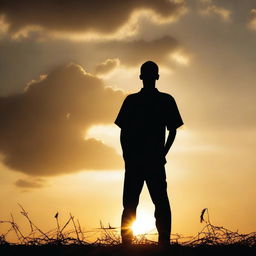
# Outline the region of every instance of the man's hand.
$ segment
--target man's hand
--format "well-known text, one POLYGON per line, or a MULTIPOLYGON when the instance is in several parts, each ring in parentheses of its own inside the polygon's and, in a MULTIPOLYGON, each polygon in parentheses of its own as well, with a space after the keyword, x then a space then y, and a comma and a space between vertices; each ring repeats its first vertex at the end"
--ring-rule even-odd
POLYGON ((172 129, 174 130, 169 130, 169 132, 167 140, 164 147, 164 156, 166 156, 173 143, 176 136, 176 129, 172 129))

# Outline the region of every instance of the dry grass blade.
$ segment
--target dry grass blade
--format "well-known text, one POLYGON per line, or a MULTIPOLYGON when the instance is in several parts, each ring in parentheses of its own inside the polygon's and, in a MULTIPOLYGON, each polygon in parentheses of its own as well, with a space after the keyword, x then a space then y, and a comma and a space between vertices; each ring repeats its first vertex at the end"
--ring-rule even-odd
POLYGON ((28 221, 30 225, 31 229, 31 234, 33 231, 33 226, 43 235, 44 235, 48 240, 49 238, 46 233, 45 233, 34 224, 30 219, 28 215, 28 212, 25 211, 23 207, 19 204, 18 204, 21 208, 22 209, 21 213, 28 221))
MULTIPOLYGON (((74 220, 74 216, 71 215, 63 227, 61 228, 58 221, 59 215, 58 211, 55 215, 58 227, 45 233, 33 223, 28 214, 20 204, 22 210, 21 213, 28 221, 31 229, 31 231, 28 235, 24 235, 20 230, 11 213, 11 220, 5 221, 1 220, 0 224, 8 224, 10 227, 5 234, 0 234, 0 245, 7 244, 44 245, 42 244, 63 245, 69 245, 73 244, 86 245, 98 245, 102 246, 117 245, 121 243, 120 231, 120 227, 114 227, 109 224, 105 227, 100 220, 100 228, 93 231, 89 230, 85 232, 82 231, 79 221, 77 219, 77 226, 74 220), (15 234, 19 243, 11 243, 7 241, 7 236, 12 230, 15 234), (99 235, 95 242, 88 243, 85 238, 84 233, 88 234, 99 235), (65 231, 64 230, 72 220, 74 229, 65 231)), ((200 221, 205 223, 205 225, 197 235, 193 237, 185 237, 179 234, 172 234, 171 244, 193 247, 209 245, 220 246, 225 245, 235 245, 251 247, 256 246, 256 231, 248 234, 239 234, 238 232, 231 231, 223 227, 213 225, 210 221, 208 208, 204 208, 201 212, 200 221)), ((156 242, 148 238, 150 234, 145 234, 135 236, 133 243, 146 245, 151 244, 156 244, 156 242)), ((153 235, 157 236, 157 234, 152 234, 153 235)))
POLYGON ((70 213, 70 217, 72 221, 73 225, 75 229, 76 234, 78 242, 81 243, 79 236, 79 233, 78 233, 76 225, 74 221, 74 216, 71 215, 71 213, 70 213))
POLYGON ((204 208, 201 213, 200 218, 200 223, 204 222, 205 220, 204 219, 204 215, 207 209, 208 208, 204 208))

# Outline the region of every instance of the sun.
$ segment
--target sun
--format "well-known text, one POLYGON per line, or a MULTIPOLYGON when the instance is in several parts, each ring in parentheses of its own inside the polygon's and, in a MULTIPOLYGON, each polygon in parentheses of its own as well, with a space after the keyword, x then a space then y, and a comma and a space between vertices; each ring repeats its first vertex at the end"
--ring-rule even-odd
POLYGON ((144 213, 138 216, 137 216, 136 220, 132 225, 132 230, 134 235, 137 236, 135 235, 145 234, 155 229, 155 220, 153 216, 151 216, 148 214, 147 214, 144 213))

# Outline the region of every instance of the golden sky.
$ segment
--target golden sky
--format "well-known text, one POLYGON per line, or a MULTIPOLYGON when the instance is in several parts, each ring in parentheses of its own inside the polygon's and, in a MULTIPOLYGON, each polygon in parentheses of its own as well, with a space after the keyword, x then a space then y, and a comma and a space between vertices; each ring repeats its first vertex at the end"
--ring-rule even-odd
MULTIPOLYGON (((10 211, 25 230, 27 225, 19 212, 18 203, 24 206, 31 216, 45 231, 55 227, 54 214, 58 211, 64 223, 70 212, 78 218, 85 229, 99 227, 99 220, 120 227, 124 170, 119 141, 119 128, 113 124, 122 102, 127 94, 138 91, 142 86, 138 76, 140 65, 148 59, 159 63, 160 77, 156 87, 161 91, 171 94, 176 100, 185 125, 178 129, 176 140, 168 155, 166 164, 168 189, 173 219, 173 232, 187 235, 196 234, 202 227, 199 221, 200 210, 209 207, 212 223, 242 232, 250 232, 256 229, 256 212, 255 197, 256 163, 254 154, 256 149, 256 107, 255 103, 256 37, 256 2, 252 0, 128 0, 60 1, 18 1, 1 1, 0 8, 0 220, 10 219, 10 211)), ((147 216, 153 224, 153 205, 146 189, 144 188, 137 214, 147 216)), ((0 231, 6 228, 2 225, 0 231)))

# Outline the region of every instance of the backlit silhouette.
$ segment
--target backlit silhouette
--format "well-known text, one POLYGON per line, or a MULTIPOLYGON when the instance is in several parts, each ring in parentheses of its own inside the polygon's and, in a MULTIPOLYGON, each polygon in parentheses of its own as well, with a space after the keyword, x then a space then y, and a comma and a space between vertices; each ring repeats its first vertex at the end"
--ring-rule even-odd
POLYGON ((122 244, 131 244, 133 237, 131 226, 136 217, 136 210, 143 185, 145 180, 147 185, 151 198, 155 206, 155 213, 156 225, 159 235, 158 240, 159 244, 170 244, 171 220, 171 213, 167 191, 167 187, 165 170, 166 156, 176 136, 176 129, 181 126, 183 122, 174 99, 171 95, 160 92, 155 88, 155 84, 159 77, 157 64, 151 61, 147 61, 141 66, 141 70, 140 78, 143 82, 143 88, 137 93, 131 94, 126 97, 123 103, 115 122, 121 129, 121 134, 120 138, 125 164, 125 176, 123 192, 123 210, 121 224, 122 244), (169 132, 166 142, 165 137, 166 127, 169 132))

